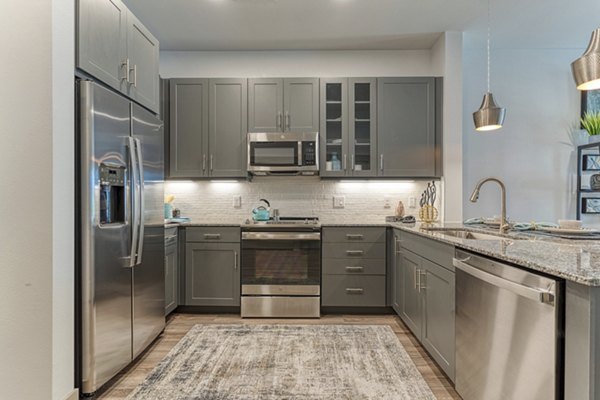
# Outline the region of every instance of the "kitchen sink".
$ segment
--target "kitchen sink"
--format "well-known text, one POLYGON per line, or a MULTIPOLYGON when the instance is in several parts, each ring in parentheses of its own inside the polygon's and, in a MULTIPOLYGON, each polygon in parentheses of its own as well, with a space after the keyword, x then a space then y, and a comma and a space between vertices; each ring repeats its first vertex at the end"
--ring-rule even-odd
POLYGON ((435 228, 425 229, 426 230, 432 232, 438 233, 443 235, 448 236, 454 237, 462 239, 479 240, 523 240, 528 238, 521 237, 517 237, 513 236, 509 237, 497 234, 491 233, 487 233, 475 232, 463 229, 453 229, 435 228))

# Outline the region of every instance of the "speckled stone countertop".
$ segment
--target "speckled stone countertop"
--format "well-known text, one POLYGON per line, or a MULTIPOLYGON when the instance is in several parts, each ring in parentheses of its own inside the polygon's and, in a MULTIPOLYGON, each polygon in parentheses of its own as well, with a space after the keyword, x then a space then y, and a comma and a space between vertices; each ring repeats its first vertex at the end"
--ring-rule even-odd
MULTIPOLYGON (((388 223, 389 226, 453 245, 459 248, 472 251, 517 264, 532 270, 543 272, 547 274, 589 286, 600 286, 600 240, 572 240, 533 235, 525 233, 510 233, 496 240, 463 239, 442 234, 440 230, 428 230, 419 223, 414 224, 388 223)), ((435 224, 432 228, 443 229, 465 229, 473 232, 488 233, 495 233, 495 230, 476 228, 472 226, 459 224, 435 224)))

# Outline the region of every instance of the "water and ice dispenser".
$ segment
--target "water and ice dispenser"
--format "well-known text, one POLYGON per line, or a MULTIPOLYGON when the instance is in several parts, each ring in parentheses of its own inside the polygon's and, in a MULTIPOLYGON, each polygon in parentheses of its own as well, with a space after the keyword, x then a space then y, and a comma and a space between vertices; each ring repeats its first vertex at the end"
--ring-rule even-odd
POLYGON ((119 223, 125 223, 125 208, 126 204, 125 200, 126 196, 125 189, 125 177, 126 167, 112 166, 101 164, 100 167, 100 225, 119 223))

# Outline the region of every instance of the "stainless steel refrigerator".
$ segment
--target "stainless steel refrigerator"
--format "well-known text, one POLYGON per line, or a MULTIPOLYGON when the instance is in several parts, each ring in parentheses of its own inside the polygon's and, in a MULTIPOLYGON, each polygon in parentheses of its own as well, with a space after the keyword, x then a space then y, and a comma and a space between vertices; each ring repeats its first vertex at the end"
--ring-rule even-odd
POLYGON ((79 164, 79 216, 78 229, 80 238, 78 271, 79 327, 78 375, 80 391, 84 394, 92 394, 125 367, 149 345, 164 329, 164 221, 163 216, 164 186, 164 146, 162 122, 142 107, 92 81, 78 81, 78 140, 80 151, 79 164))

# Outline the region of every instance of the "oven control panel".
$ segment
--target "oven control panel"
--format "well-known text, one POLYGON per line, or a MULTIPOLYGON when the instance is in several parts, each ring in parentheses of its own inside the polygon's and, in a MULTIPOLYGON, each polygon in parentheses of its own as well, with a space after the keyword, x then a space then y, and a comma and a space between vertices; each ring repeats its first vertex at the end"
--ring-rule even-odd
POLYGON ((316 141, 302 141, 302 166, 312 166, 316 165, 317 154, 316 153, 316 141))

